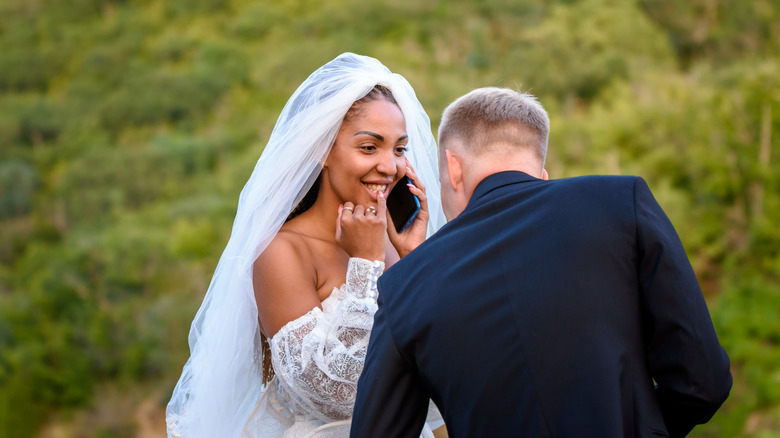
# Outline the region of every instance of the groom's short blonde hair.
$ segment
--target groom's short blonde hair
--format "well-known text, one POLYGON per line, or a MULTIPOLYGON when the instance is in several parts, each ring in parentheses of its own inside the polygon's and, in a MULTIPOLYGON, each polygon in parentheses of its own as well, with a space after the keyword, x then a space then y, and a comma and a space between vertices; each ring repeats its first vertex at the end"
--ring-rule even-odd
POLYGON ((444 110, 439 128, 438 138, 440 147, 445 150, 452 141, 456 142, 472 154, 479 155, 497 148, 504 150, 517 148, 533 151, 543 163, 546 157, 549 131, 549 116, 535 96, 505 88, 486 87, 476 89, 457 99, 444 110))

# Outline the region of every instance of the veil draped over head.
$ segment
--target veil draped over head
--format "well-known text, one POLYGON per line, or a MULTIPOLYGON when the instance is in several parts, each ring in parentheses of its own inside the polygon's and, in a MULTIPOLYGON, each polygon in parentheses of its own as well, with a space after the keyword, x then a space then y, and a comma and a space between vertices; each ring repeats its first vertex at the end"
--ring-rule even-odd
POLYGON ((437 152, 428 117, 408 82, 402 76, 392 73, 376 59, 345 52, 312 73, 293 94, 282 111, 266 146, 241 194, 230 239, 221 257, 203 302, 194 319, 189 336, 191 355, 185 366, 167 408, 168 436, 199 437, 238 437, 262 392, 262 352, 257 309, 252 285, 252 265, 281 227, 289 214, 314 183, 333 144, 345 114, 354 102, 364 96, 377 84, 390 89, 404 116, 409 140, 406 155, 426 188, 430 213, 428 236, 445 223, 439 196, 437 152))

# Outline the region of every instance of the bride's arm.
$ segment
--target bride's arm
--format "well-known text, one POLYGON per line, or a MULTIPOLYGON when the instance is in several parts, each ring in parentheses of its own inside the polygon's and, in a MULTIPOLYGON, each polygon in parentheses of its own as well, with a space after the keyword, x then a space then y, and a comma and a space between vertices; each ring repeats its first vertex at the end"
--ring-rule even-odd
POLYGON ((344 287, 333 291, 343 298, 336 304, 324 304, 324 310, 317 307, 282 327, 271 340, 271 346, 274 369, 285 390, 293 401, 305 407, 305 411, 325 421, 351 418, 358 379, 362 370, 376 306, 374 295, 376 279, 383 269, 383 263, 351 258, 347 274, 347 281, 344 287))
POLYGON ((299 235, 281 230, 253 264, 253 284, 261 329, 269 339, 275 335, 283 325, 300 317, 316 307, 322 307, 316 288, 316 272, 311 253, 299 235))

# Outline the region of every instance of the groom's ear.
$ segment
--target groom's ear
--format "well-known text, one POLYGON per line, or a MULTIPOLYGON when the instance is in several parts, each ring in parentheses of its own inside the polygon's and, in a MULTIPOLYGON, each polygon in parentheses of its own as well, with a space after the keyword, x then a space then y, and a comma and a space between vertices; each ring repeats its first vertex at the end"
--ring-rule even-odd
POLYGON ((454 191, 458 191, 462 190, 463 182, 463 170, 461 164, 461 157, 454 154, 449 149, 445 151, 447 164, 448 179, 451 187, 454 191))

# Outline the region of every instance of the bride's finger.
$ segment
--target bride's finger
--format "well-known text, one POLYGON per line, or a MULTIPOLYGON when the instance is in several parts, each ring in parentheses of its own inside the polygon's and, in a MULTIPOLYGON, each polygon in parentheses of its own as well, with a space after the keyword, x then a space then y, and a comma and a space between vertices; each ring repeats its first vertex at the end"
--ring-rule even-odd
POLYGON ((418 177, 413 169, 407 158, 406 175, 413 184, 422 191, 425 192, 425 188, 424 185, 418 177))
POLYGON ((421 212, 425 212, 427 215, 428 209, 427 195, 424 190, 421 189, 413 184, 408 184, 409 189, 411 193, 415 195, 418 199, 420 203, 420 208, 421 212))
POLYGON ((340 240, 341 236, 341 227, 342 217, 344 213, 343 207, 344 208, 343 204, 340 204, 338 210, 338 214, 336 222, 336 231, 335 236, 337 241, 340 240))
POLYGON ((384 193, 380 191, 377 197, 377 205, 375 213, 377 217, 381 218, 386 217, 387 211, 387 205, 386 200, 384 196, 384 193))
POLYGON ((355 207, 353 203, 347 202, 339 207, 339 213, 337 219, 337 239, 340 238, 343 224, 348 221, 352 222, 351 221, 355 207))
POLYGON ((411 192, 419 199, 420 205, 421 210, 427 214, 428 210, 427 196, 426 195, 425 188, 422 182, 418 177, 412 168, 407 159, 407 171, 406 175, 411 183, 412 184, 407 184, 411 192))

